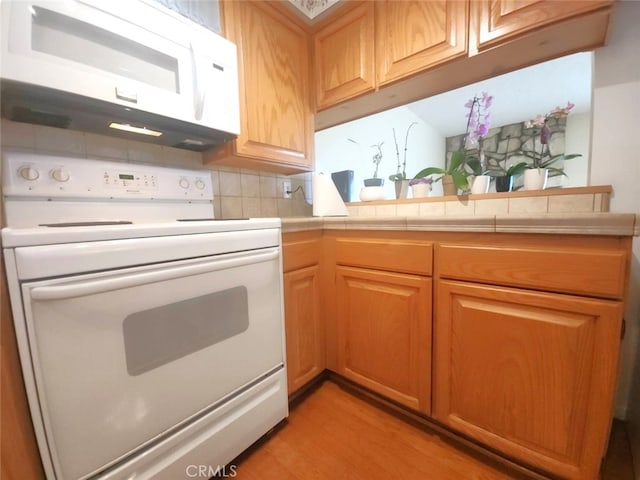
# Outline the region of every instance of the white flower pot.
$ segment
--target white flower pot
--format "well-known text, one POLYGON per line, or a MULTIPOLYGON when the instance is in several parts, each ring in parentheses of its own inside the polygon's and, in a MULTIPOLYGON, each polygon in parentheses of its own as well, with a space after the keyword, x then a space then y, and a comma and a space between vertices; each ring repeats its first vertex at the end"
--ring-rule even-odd
POLYGON ((412 198, 421 198, 428 197, 431 191, 431 185, 426 183, 420 183, 411 186, 412 194, 412 198))
POLYGON ((359 196, 361 201, 365 201, 384 200, 384 192, 382 186, 366 186, 361 189, 359 196))
POLYGON ((547 181, 548 177, 548 170, 543 168, 534 169, 528 169, 524 171, 524 179, 523 190, 542 190, 546 188, 547 181))
POLYGON ((474 176, 471 187, 471 194, 483 194, 488 192, 490 185, 491 177, 487 175, 482 175, 478 176, 474 176))
POLYGON ((395 184, 396 199, 406 199, 408 195, 409 185, 409 180, 398 180, 394 182, 395 184))

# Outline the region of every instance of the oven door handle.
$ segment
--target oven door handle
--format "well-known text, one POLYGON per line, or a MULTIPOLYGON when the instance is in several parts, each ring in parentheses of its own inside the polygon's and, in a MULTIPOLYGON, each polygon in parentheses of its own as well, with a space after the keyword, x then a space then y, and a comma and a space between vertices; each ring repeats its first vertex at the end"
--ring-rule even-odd
POLYGON ((33 300, 57 300, 77 297, 127 288, 145 284, 185 277, 243 266, 271 261, 277 259, 279 255, 279 248, 273 248, 262 250, 258 253, 245 253, 240 257, 216 260, 196 264, 173 267, 169 267, 154 271, 123 275, 115 278, 99 279, 65 285, 35 287, 30 290, 30 295, 33 300))

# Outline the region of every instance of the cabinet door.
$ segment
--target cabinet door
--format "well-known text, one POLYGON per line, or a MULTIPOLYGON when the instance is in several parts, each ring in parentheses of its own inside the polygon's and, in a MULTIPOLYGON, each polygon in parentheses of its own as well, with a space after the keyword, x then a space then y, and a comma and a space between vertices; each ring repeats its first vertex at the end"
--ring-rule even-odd
POLYGON ((310 81, 310 43, 307 33, 270 2, 221 1, 225 35, 238 46, 241 123, 241 132, 238 138, 205 156, 205 162, 216 162, 235 166, 288 173, 311 171, 313 167, 313 114, 311 106, 310 81))
POLYGON ((431 373, 430 356, 431 334, 431 279, 419 276, 339 266, 336 269, 338 357, 338 373, 364 386, 413 409, 430 414, 430 397, 431 373))
POLYGON ((465 55, 467 51, 467 22, 468 2, 459 0, 400 1, 387 0, 376 2, 376 50, 378 69, 377 77, 379 85, 384 85, 465 55))
POLYGON ((322 28, 314 36, 314 48, 317 110, 320 110, 363 93, 373 90, 375 86, 374 27, 374 2, 365 2, 322 28))
POLYGON ((613 3, 612 1, 596 0, 553 1, 549 0, 476 0, 471 2, 471 24, 473 51, 482 50, 522 34, 545 26, 554 22, 609 6, 613 3))
POLYGON ((288 390, 290 394, 297 390, 324 370, 324 340, 321 322, 319 292, 320 285, 319 266, 315 265, 309 267, 284 273, 285 330, 286 335, 288 390))
POLYGON ((434 416, 445 424, 514 458, 562 477, 574 479, 596 479, 601 458, 604 454, 612 410, 622 309, 620 302, 447 281, 438 284, 437 310, 434 326, 434 416))

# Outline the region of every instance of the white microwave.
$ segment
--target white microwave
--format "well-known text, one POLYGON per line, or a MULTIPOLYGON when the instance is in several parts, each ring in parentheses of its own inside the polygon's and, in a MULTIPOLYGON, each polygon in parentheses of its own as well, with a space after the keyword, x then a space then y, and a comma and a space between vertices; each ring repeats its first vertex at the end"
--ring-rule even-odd
POLYGON ((196 150, 203 150, 237 136, 240 128, 236 46, 217 34, 151 0, 110 1, 106 0, 1 0, 1 51, 0 72, 2 88, 2 114, 8 119, 122 136, 196 150), (123 130, 119 125, 130 126, 123 130))

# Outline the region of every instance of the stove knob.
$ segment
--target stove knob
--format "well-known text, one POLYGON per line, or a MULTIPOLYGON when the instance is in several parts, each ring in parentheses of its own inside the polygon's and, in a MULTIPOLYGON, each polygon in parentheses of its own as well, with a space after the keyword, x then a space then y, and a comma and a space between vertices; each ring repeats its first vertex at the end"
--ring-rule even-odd
POLYGON ((200 190, 202 190, 205 188, 205 184, 201 179, 197 179, 195 183, 196 188, 200 190))
POLYGON ((34 168, 30 166, 22 166, 18 171, 19 175, 24 179, 26 180, 33 181, 39 178, 39 171, 34 168))
POLYGON ((181 178, 179 182, 179 186, 185 189, 189 188, 190 183, 189 183, 188 179, 184 178, 181 178))
POLYGON ((55 168, 57 169, 53 169, 50 173, 52 178, 57 181, 60 182, 64 182, 68 181, 70 177, 69 172, 62 168, 55 168))

